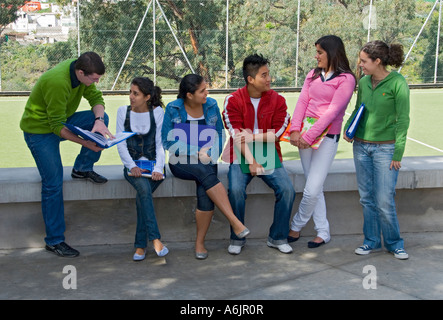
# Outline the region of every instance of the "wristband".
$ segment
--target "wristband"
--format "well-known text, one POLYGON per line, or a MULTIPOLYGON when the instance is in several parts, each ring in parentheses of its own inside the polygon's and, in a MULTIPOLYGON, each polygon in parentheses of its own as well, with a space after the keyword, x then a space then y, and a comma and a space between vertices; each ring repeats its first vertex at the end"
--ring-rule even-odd
POLYGON ((97 117, 96 116, 95 121, 99 120, 104 122, 105 121, 104 117, 97 117))

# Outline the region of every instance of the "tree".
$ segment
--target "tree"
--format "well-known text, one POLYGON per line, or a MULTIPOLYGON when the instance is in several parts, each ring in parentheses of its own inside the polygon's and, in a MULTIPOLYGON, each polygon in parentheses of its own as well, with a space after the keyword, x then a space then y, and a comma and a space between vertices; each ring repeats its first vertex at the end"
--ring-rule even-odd
MULTIPOLYGON (((261 53, 271 59, 271 72, 276 86, 293 86, 297 62, 295 59, 296 55, 297 9, 298 1, 290 0, 239 0, 232 3, 232 17, 230 29, 230 38, 237 67, 233 81, 237 86, 242 83, 240 65, 245 55, 256 52, 261 53)), ((298 82, 300 86, 309 70, 316 66, 314 42, 323 35, 333 34, 341 37, 346 47, 347 55, 353 69, 356 67, 359 51, 368 38, 364 23, 366 13, 365 9, 370 4, 369 0, 362 1, 348 0, 324 0, 318 1, 300 0, 300 26, 298 71, 299 77, 298 82)), ((395 41, 405 44, 409 40, 412 29, 408 26, 414 17, 415 7, 415 0, 389 0, 387 1, 373 1, 374 5, 377 9, 377 28, 371 34, 371 40, 379 39, 391 42, 395 41)))
MULTIPOLYGON (((220 77, 220 70, 224 70, 224 61, 225 55, 224 44, 225 40, 224 25, 224 1, 217 0, 197 1, 166 1, 159 1, 166 15, 166 20, 157 9, 156 31, 156 46, 157 50, 156 73, 161 78, 160 83, 175 87, 184 75, 191 72, 187 62, 166 23, 167 19, 192 66, 195 71, 205 77, 210 86, 220 77)), ((104 58, 108 69, 108 77, 115 76, 118 72, 127 54, 146 9, 147 1, 138 0, 109 2, 104 2, 100 0, 92 0, 81 4, 81 47, 99 52, 104 58)), ((133 76, 152 75, 154 59, 153 53, 152 14, 152 9, 141 27, 137 38, 134 43, 118 82, 117 86, 126 86, 133 76)), ((109 78, 102 81, 110 83, 113 79, 109 78)))
MULTIPOLYGON (((211 88, 224 87, 226 59, 228 62, 228 85, 233 88, 245 85, 242 75, 242 62, 247 55, 258 52, 270 59, 274 87, 291 87, 295 85, 295 76, 298 72, 297 82, 300 87, 308 71, 316 66, 314 42, 320 37, 329 34, 340 36, 344 42, 351 67, 355 69, 359 51, 367 40, 368 31, 365 27, 370 0, 300 0, 300 21, 297 21, 298 1, 292 0, 229 0, 229 20, 228 57, 226 57, 226 0, 158 0, 167 18, 162 15, 155 0, 156 12, 156 56, 154 62, 153 45, 153 23, 151 7, 142 26, 140 24, 150 0, 81 0, 80 5, 80 45, 82 51, 95 51, 103 57, 107 70, 99 85, 104 89, 111 89, 121 69, 115 89, 128 89, 128 83, 136 76, 146 76, 153 79, 155 61, 156 84, 165 89, 176 89, 182 77, 191 72, 188 61, 195 72, 203 75, 211 88), (136 42, 132 42, 140 25, 140 30, 136 42), (299 22, 300 34, 297 40, 297 26, 299 22)), ((421 0, 373 0, 377 23, 371 31, 371 40, 380 39, 389 43, 400 42, 406 49, 410 48, 428 13, 432 3, 421 0)), ((433 71, 435 59, 435 34, 429 34, 435 27, 428 26, 418 41, 402 72, 410 83, 421 83, 423 77, 430 77, 421 70, 433 71), (421 62, 426 53, 425 62, 421 62)), ((77 57, 77 33, 72 33, 68 42, 40 45, 46 48, 42 53, 51 66, 65 59, 77 57)), ((18 48, 3 45, 0 57, 5 65, 10 50, 18 48)), ((71 0, 53 0, 60 4, 66 4, 71 0)), ((2 0, 1 9, 10 8, 4 5, 2 0)), ((443 72, 439 70, 439 81, 443 72)))
MULTIPOLYGON (((107 2, 100 0, 92 0, 90 1, 81 3, 80 24, 80 35, 82 51, 94 51, 101 55, 107 68, 106 73, 99 84, 109 89, 112 85, 134 37, 139 24, 142 18, 146 8, 146 4, 142 0, 126 1, 120 1, 115 3, 107 2)), ((151 50, 146 46, 148 34, 144 30, 148 29, 146 21, 126 65, 116 89, 127 89, 127 84, 135 74, 131 70, 137 67, 139 76, 147 75, 144 69, 151 50)))
POLYGON ((6 44, 2 45, 1 63, 2 69, 8 71, 2 73, 2 91, 30 91, 40 76, 50 68, 45 53, 45 47, 40 45, 30 45, 24 46, 15 41, 11 41, 6 44))

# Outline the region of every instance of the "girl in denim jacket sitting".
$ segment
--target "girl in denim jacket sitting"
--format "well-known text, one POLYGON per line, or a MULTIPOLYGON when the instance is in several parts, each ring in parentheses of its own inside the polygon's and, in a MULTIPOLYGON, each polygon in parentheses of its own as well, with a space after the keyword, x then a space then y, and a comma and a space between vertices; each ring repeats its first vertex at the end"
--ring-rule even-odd
POLYGON ((242 237, 249 235, 249 230, 237 219, 232 210, 225 188, 217 176, 217 161, 223 146, 224 129, 219 109, 216 100, 207 97, 208 93, 203 77, 195 74, 191 74, 184 77, 180 84, 178 99, 169 103, 166 107, 162 131, 162 140, 164 148, 169 151, 169 167, 173 175, 184 180, 192 180, 196 182, 197 208, 195 213, 196 217, 197 233, 195 247, 197 259, 206 259, 208 255, 204 245, 204 240, 212 219, 215 204, 226 217, 235 233, 242 237), (204 139, 209 131, 190 129, 185 139, 176 139, 179 132, 176 125, 189 123, 191 128, 195 126, 212 126, 213 134, 209 142, 205 144, 193 143, 204 139))

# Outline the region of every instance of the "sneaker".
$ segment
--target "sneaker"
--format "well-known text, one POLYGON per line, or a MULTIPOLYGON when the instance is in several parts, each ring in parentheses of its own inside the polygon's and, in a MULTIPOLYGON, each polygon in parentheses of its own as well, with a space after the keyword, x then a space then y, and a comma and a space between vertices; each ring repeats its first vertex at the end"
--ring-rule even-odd
POLYGON ((373 249, 369 246, 365 244, 361 246, 356 249, 355 248, 355 253, 359 255, 366 255, 372 252, 373 249))
POLYGON ((409 256, 408 255, 406 252, 403 248, 399 248, 401 249, 396 249, 393 251, 391 252, 393 253, 395 258, 402 260, 408 259, 409 256))
POLYGON ((228 249, 228 253, 233 254, 231 255, 236 255, 240 254, 242 249, 243 245, 231 245, 233 244, 229 245, 228 249))
POLYGON ((277 249, 281 252, 287 254, 292 253, 293 251, 292 247, 288 244, 286 243, 277 245, 273 244, 272 243, 268 241, 267 244, 269 247, 277 249))
POLYGON ((71 175, 72 178, 77 179, 88 179, 93 182, 98 184, 102 184, 107 182, 108 180, 104 177, 100 175, 93 171, 86 171, 84 172, 73 169, 71 175))
POLYGON ((57 254, 58 256, 65 257, 75 257, 79 255, 79 251, 78 251, 74 249, 64 242, 54 245, 46 245, 45 248, 48 251, 57 254))

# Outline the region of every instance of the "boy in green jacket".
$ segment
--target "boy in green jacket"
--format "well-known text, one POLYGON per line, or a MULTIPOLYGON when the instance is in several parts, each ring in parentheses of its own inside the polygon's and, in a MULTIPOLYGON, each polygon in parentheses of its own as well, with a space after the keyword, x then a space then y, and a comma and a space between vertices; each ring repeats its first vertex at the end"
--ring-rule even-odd
POLYGON ((83 146, 75 161, 71 176, 75 178, 91 180, 96 183, 105 183, 107 179, 94 172, 93 165, 99 160, 102 148, 98 147, 94 142, 82 139, 67 129, 62 123, 69 123, 90 131, 99 133, 105 136, 113 137, 107 128, 108 118, 104 111, 104 101, 101 92, 96 88, 95 84, 105 72, 105 67, 100 57, 95 52, 86 52, 77 59, 66 60, 43 74, 36 83, 29 97, 19 126, 24 132, 24 138, 34 158, 42 180, 42 212, 46 229, 46 249, 61 256, 70 257, 76 256, 80 253, 65 243, 64 233, 65 229, 63 195, 63 167, 61 159, 59 145, 61 140, 70 140, 83 146), (83 97, 88 101, 91 107, 91 111, 76 112, 83 97))

